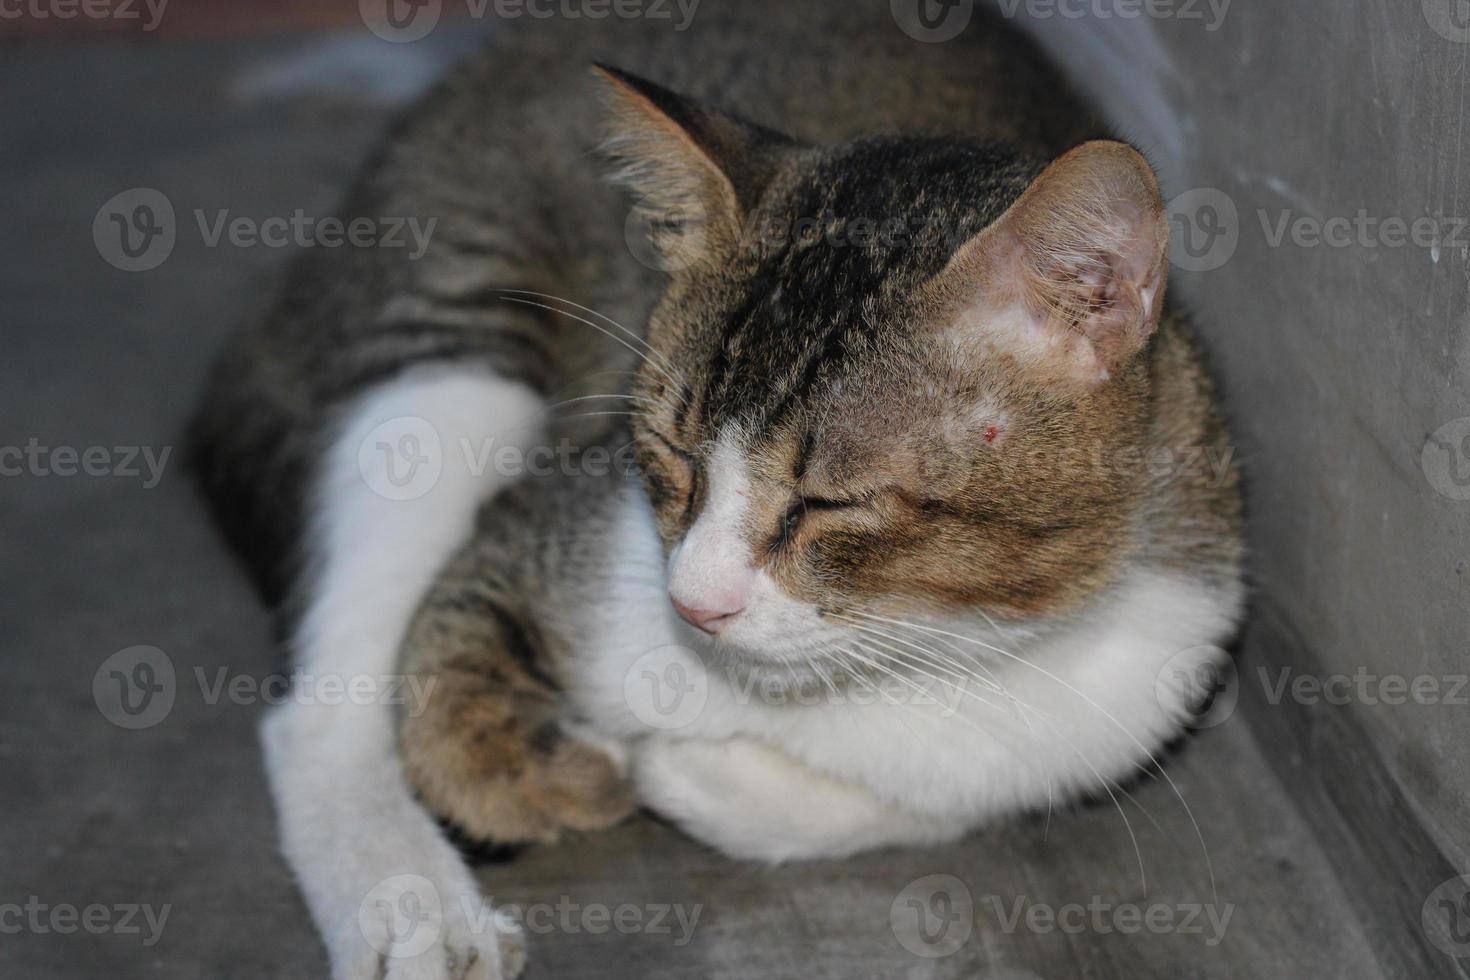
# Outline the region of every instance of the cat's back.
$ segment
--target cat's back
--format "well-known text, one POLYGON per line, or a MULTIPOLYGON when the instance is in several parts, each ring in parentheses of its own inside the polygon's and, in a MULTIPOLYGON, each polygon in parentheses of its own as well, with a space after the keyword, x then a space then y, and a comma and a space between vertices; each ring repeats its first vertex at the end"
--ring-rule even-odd
POLYGON ((597 155, 606 116, 590 66, 607 63, 805 141, 824 145, 869 135, 922 132, 1004 140, 1048 158, 1095 133, 1095 126, 1057 73, 1027 39, 1001 18, 976 10, 960 35, 941 42, 919 40, 897 22, 890 0, 811 3, 782 0, 704 0, 646 2, 643 17, 515 19, 497 25, 484 49, 454 71, 422 104, 405 114, 377 165, 364 178, 368 198, 386 213, 442 214, 441 227, 478 222, 469 232, 547 257, 545 262, 569 273, 584 301, 617 318, 640 319, 661 281, 632 259, 628 237, 629 202, 605 180, 606 168, 597 155))
POLYGON ((1001 139, 1054 154, 1087 135, 1086 118, 1057 73, 1027 40, 1001 17, 975 10, 958 36, 942 41, 916 39, 897 21, 891 0, 846 0, 837 4, 782 0, 699 0, 685 22, 674 0, 663 7, 643 2, 644 9, 667 9, 669 17, 516 19, 499 26, 484 51, 463 69, 451 86, 463 96, 474 94, 495 116, 557 111, 574 130, 597 123, 587 69, 592 62, 606 62, 813 143, 834 142, 875 133, 931 131, 1001 139))
POLYGON ((413 316, 416 308, 402 296, 483 299, 484 283, 571 295, 620 321, 640 321, 663 282, 655 269, 637 261, 628 201, 607 179, 607 165, 598 156, 607 116, 591 66, 603 62, 813 144, 832 144, 864 136, 927 133, 1006 141, 1047 159, 1096 133, 1092 119, 1033 45, 999 16, 973 11, 963 32, 943 42, 920 40, 898 23, 890 0, 811 3, 782 0, 640 0, 632 5, 610 4, 608 17, 521 17, 497 23, 483 49, 456 68, 420 103, 404 111, 355 185, 343 210, 349 215, 411 215, 436 222, 429 252, 420 259, 376 249, 375 254, 307 257, 275 323, 294 351, 303 344, 296 321, 380 324, 383 310, 413 316), (645 11, 645 17, 618 16, 618 9, 645 11))

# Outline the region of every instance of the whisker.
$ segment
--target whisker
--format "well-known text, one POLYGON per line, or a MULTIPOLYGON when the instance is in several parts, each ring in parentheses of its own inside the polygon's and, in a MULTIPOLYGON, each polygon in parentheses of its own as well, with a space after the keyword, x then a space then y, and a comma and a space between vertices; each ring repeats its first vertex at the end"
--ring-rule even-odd
MULTIPOLYGON (((1147 893, 1147 873, 1138 838, 1124 809, 1114 793, 1115 787, 1143 811, 1143 807, 1114 780, 1104 776, 1078 746, 1035 708, 1025 704, 1021 705, 1036 713, 1038 718, 1056 737, 1062 741, 1092 774, 1097 782, 1104 788, 1123 822, 1133 848, 1138 866, 1142 889, 1147 893)), ((1048 773, 1048 830, 1053 796, 1053 785, 1048 773)), ((994 735, 970 724, 973 729, 994 739, 994 735)), ((1144 810, 1146 816, 1157 826, 1157 822, 1144 810)), ((1014 755, 1014 751, 998 742, 1014 755)))
POLYGON ((963 685, 978 680, 986 689, 998 694, 1004 693, 990 685, 984 680, 956 669, 953 664, 940 660, 926 660, 922 656, 901 650, 879 639, 873 639, 869 636, 863 644, 865 648, 875 653, 880 649, 886 652, 890 659, 896 659, 897 663, 921 675, 938 681, 972 696, 991 707, 1000 707, 997 703, 984 698, 965 689, 963 685), (958 685, 934 675, 931 670, 941 670, 960 681, 958 685))
MULTIPOLYGON (((831 677, 822 669, 820 660, 812 660, 811 665, 813 670, 836 699, 841 700, 841 694, 831 677)), ((824 651, 819 651, 822 657, 840 668, 840 662, 824 651)))
MULTIPOLYGON (((850 648, 844 648, 843 653, 861 664, 870 668, 882 669, 879 664, 862 656, 850 648)), ((852 674, 870 691, 878 697, 886 699, 884 693, 869 678, 865 678, 859 671, 852 674)), ((914 742, 919 744, 922 740, 908 720, 902 713, 895 713, 892 717, 896 717, 909 733, 914 742)), ((980 734, 985 734, 982 730, 980 734)))
MULTIPOLYGON (((1209 851, 1196 817, 1180 790, 1154 754, 1125 726, 1090 697, 1053 673, 1013 653, 980 640, 934 627, 900 621, 854 609, 858 615, 895 625, 906 626, 931 634, 945 636, 988 649, 1036 672, 1074 694, 1104 718, 1135 745, 1168 785, 1187 815, 1201 849, 1211 886, 1212 900, 1218 901, 1217 884, 1209 851)), ((1139 763, 1133 763, 1143 774, 1152 775, 1151 770, 1139 763)))
POLYGON ((637 417, 641 417, 646 413, 642 410, 630 410, 628 411, 601 411, 578 413, 562 416, 563 421, 584 418, 606 416, 637 417))
POLYGON ((648 354, 634 347, 624 339, 615 335, 603 327, 586 318, 559 308, 523 299, 516 296, 505 296, 504 301, 538 308, 562 315, 592 327, 623 346, 632 353, 646 362, 651 367, 660 372, 664 377, 676 390, 680 389, 679 381, 669 368, 652 359, 648 354))
POLYGON ((630 329, 598 310, 585 306, 567 298, 530 290, 505 288, 500 291, 505 293, 534 296, 556 302, 563 303, 599 318, 619 330, 647 350, 650 355, 657 356, 664 365, 672 370, 673 365, 642 336, 637 332, 630 329))
POLYGON ((931 656, 957 670, 962 671, 964 676, 980 682, 999 694, 1010 696, 1008 691, 993 671, 981 663, 976 666, 985 672, 983 677, 961 661, 953 660, 934 648, 924 646, 891 631, 884 631, 838 613, 831 613, 832 617, 845 621, 855 629, 863 632, 893 640, 921 653, 931 656))
POLYGON ((643 410, 654 407, 660 407, 665 404, 655 399, 633 394, 596 394, 567 399, 546 405, 533 417, 538 417, 552 414, 558 409, 571 405, 591 401, 599 401, 616 399, 639 403, 644 403, 643 410))

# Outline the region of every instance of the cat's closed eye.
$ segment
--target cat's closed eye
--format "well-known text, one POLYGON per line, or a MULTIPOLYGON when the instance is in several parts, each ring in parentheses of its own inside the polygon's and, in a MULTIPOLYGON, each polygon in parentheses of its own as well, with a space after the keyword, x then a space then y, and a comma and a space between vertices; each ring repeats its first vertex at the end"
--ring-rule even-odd
POLYGON ((789 544, 811 515, 821 513, 831 514, 855 511, 866 507, 874 501, 874 494, 855 497, 797 496, 785 514, 777 541, 778 545, 789 544))

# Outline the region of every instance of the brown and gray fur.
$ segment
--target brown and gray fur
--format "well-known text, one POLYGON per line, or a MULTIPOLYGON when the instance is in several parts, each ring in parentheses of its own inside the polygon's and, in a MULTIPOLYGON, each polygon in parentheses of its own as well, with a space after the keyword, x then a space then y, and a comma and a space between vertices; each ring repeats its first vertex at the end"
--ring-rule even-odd
MULTIPOLYGON (((916 42, 895 27, 886 0, 824 4, 755 0, 704 0, 687 33, 655 21, 528 21, 509 26, 399 121, 349 193, 341 214, 437 217, 429 252, 413 263, 400 250, 318 250, 295 263, 273 314, 240 333, 224 354, 194 429, 199 475, 219 518, 271 601, 288 617, 301 596, 307 477, 343 407, 370 385, 424 364, 477 363, 532 384, 552 402, 628 390, 637 360, 606 321, 643 332, 678 380, 644 367, 630 389, 655 407, 623 430, 573 418, 554 429, 584 444, 633 440, 664 539, 673 540, 699 509, 699 489, 674 454, 696 458, 724 423, 739 419, 768 497, 755 510, 770 530, 769 560, 789 590, 837 609, 981 606, 1014 623, 1065 618, 1099 599, 1123 565, 1144 561, 1231 581, 1239 560, 1235 479, 1213 480, 1208 470, 1158 479, 1116 460, 1163 447, 1229 447, 1185 321, 1166 310, 1158 332, 1096 388, 1062 392, 1024 365, 994 361, 968 375, 938 355, 933 333, 950 308, 955 253, 1009 210, 1049 163, 1097 129, 1033 48, 1000 22, 978 15, 962 37, 939 45, 916 42), (706 212, 702 261, 679 255, 681 228, 660 244, 685 267, 670 278, 635 261, 623 236, 632 198, 609 182, 599 152, 612 114, 627 183, 657 199, 667 172, 616 118, 640 97, 704 140, 734 188, 734 230, 706 212), (943 230, 895 248, 815 245, 750 229, 823 214, 943 230), (954 400, 983 392, 1021 420, 990 453, 964 453, 933 426, 954 400), (789 515, 790 487, 805 480, 811 500, 875 497, 862 515, 817 506, 789 515), (591 75, 599 61, 658 83, 591 75), (1058 472, 1059 457, 1092 463, 1058 472)), ((409 777, 430 806, 475 837, 513 843, 611 823, 634 805, 610 761, 566 730, 557 688, 577 633, 572 610, 614 575, 658 575, 659 569, 628 569, 599 535, 619 479, 586 477, 538 479, 514 487, 483 508, 477 534, 426 598, 404 646, 407 669, 438 678, 429 710, 403 719, 402 748, 409 777)), ((697 187, 677 189, 706 211, 722 208, 697 187)))

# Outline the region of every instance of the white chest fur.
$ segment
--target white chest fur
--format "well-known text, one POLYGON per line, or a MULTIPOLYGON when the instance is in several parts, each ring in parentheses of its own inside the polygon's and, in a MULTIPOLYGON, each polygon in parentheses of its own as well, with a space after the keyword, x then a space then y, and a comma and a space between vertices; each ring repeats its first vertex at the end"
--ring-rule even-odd
MULTIPOLYGON (((979 623, 927 623, 918 628, 874 620, 866 655, 881 665, 884 647, 893 655, 873 687, 816 688, 752 682, 744 672, 726 669, 704 637, 678 620, 656 583, 623 584, 612 601, 589 611, 586 636, 597 638, 583 654, 571 694, 596 729, 613 738, 632 740, 753 740, 775 749, 811 771, 856 785, 907 813, 973 824, 991 815, 1047 804, 1125 778, 1175 733, 1209 666, 1224 656, 1215 645, 1232 631, 1240 600, 1239 592, 1221 593, 1179 577, 1137 570, 1114 588, 1105 602, 1079 623, 1022 647, 979 623), (895 668, 919 660, 930 663, 925 676, 895 668)), ((629 492, 617 530, 619 553, 647 568, 662 560, 650 513, 640 494, 629 492)))

